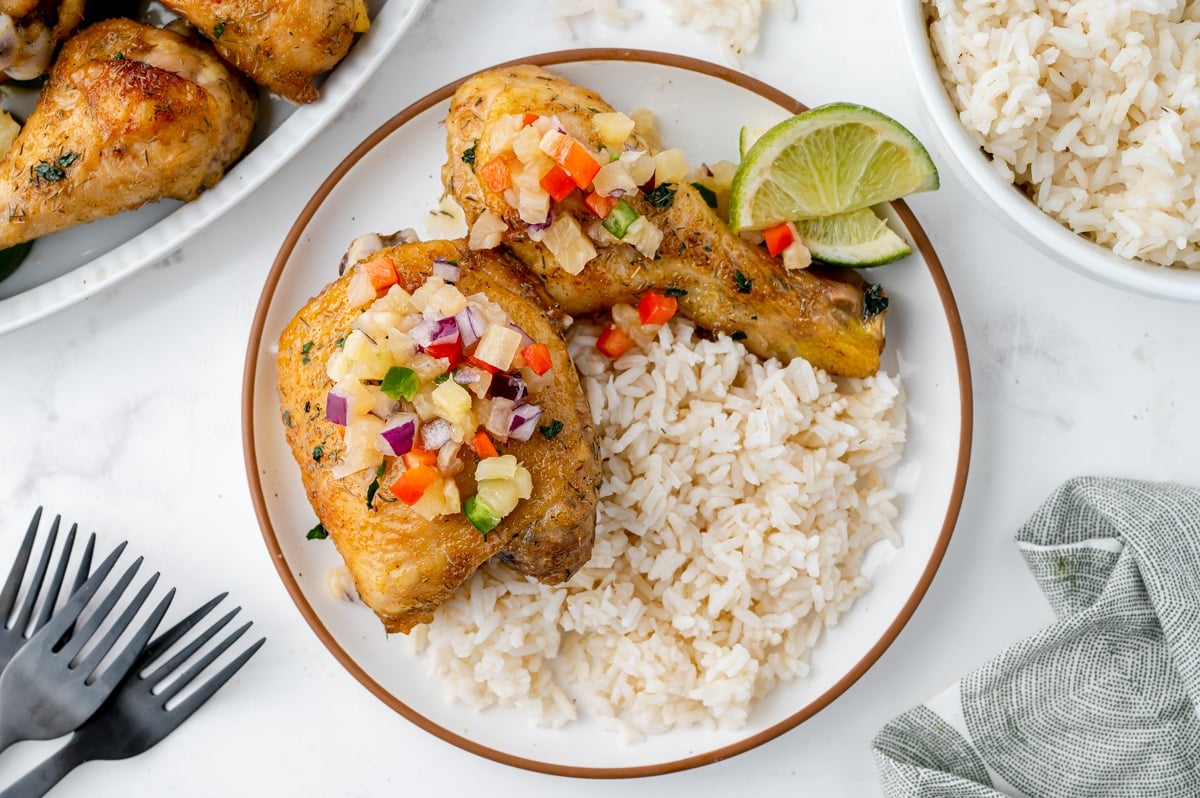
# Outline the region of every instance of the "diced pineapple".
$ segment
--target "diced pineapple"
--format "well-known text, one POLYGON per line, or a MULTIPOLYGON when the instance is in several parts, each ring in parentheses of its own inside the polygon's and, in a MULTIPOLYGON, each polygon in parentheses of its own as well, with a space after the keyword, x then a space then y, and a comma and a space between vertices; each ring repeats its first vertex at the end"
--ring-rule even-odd
POLYGON ((432 396, 433 390, 437 387, 431 383, 427 383, 422 385, 413 398, 411 402, 414 411, 422 422, 429 421, 440 416, 437 406, 432 402, 432 396))
POLYGON ((631 173, 631 164, 623 159, 607 163, 598 171, 593 180, 593 187, 597 193, 604 195, 610 195, 617 191, 627 194, 632 194, 637 191, 638 186, 631 173))
POLYGON ((345 355, 353 361, 365 360, 370 354, 374 347, 374 343, 360 330, 353 330, 346 338, 343 344, 342 350, 345 355))
POLYGON ((510 479, 490 479, 477 482, 477 496, 500 516, 508 516, 516 506, 519 500, 519 494, 518 487, 515 481, 510 479))
POLYGON ((550 201, 550 196, 547 192, 540 190, 523 190, 518 193, 517 208, 519 217, 528 224, 535 225, 544 224, 549 215, 550 201))
POLYGON ((406 365, 414 371, 423 383, 429 383, 447 370, 447 360, 442 358, 434 358, 424 353, 420 353, 412 357, 406 365))
POLYGON ((417 353, 417 345, 411 337, 398 329, 393 328, 387 332, 386 338, 387 346, 396 365, 407 365, 417 353))
POLYGON ((521 334, 507 326, 494 323, 488 326, 476 347, 473 357, 478 360, 502 371, 508 371, 522 341, 521 334))
POLYGON ((597 253, 592 243, 583 232, 578 221, 572 215, 566 214, 561 216, 547 229, 543 238, 544 245, 549 249, 563 269, 569 274, 579 274, 590 260, 596 257, 597 253))
POLYGON ((657 252, 663 238, 663 234, 661 230, 644 216, 640 216, 631 223, 622 240, 634 246, 644 257, 653 258, 657 252))
POLYGON ((501 243, 504 232, 508 230, 507 224, 498 216, 489 210, 485 210, 476 220, 471 227, 468 243, 470 250, 479 250, 492 249, 501 243))
POLYGON ((490 155, 485 158, 482 154, 477 152, 477 162, 481 165, 492 156, 499 155, 511 148, 514 137, 522 129, 524 122, 524 114, 509 114, 495 120, 490 129, 486 149, 490 155))
POLYGON ((351 362, 342 351, 335 351, 330 357, 327 363, 326 372, 328 377, 335 382, 341 381, 349 372, 351 366, 351 362))
POLYGON ((593 115, 593 121, 597 134, 602 142, 609 147, 617 147, 623 145, 633 131, 635 126, 634 120, 626 114, 618 112, 604 112, 593 115))
POLYGON ((442 515, 458 512, 460 507, 456 504, 448 508, 446 503, 445 484, 446 480, 439 479, 428 487, 417 502, 412 505, 412 510, 427 520, 432 520, 442 515))
POLYGON ((655 159, 646 153, 634 151, 628 151, 620 155, 620 161, 629 164, 630 174, 635 184, 641 186, 647 183, 654 177, 657 165, 655 159))
POLYGON ((412 303, 410 294, 401 285, 397 284, 390 287, 385 295, 378 299, 371 308, 390 311, 401 314, 406 314, 416 312, 416 308, 412 303))
POLYGON ((493 479, 509 479, 513 478, 518 468, 518 461, 514 455, 508 454, 500 456, 481 459, 476 468, 475 477, 477 481, 493 479))
POLYGON ((658 152, 654 157, 656 163, 655 180, 657 184, 679 182, 685 180, 690 171, 683 150, 676 147, 658 152))
POLYGON ((461 497, 456 482, 452 479, 444 479, 442 487, 443 504, 446 508, 445 513, 457 513, 461 505, 461 497))
POLYGON ((338 478, 369 468, 376 468, 383 460, 383 456, 376 448, 376 442, 384 424, 382 420, 372 415, 363 415, 353 419, 345 428, 345 436, 346 452, 341 462, 334 466, 333 475, 338 478))
POLYGON ((660 149, 655 117, 653 112, 644 108, 633 109, 630 116, 635 122, 634 132, 645 141, 653 149, 660 149))
POLYGON ((377 292, 368 274, 360 269, 355 269, 347 286, 347 300, 351 307, 363 307, 375 301, 377 296, 377 292))
POLYGON ((425 313, 428 308, 428 304, 433 295, 445 285, 445 281, 440 277, 436 275, 431 275, 411 296, 411 302, 418 313, 425 313))
POLYGON ((472 402, 471 394, 462 386, 451 380, 447 380, 435 388, 430 397, 433 404, 437 409, 439 415, 454 424, 459 422, 471 410, 472 402))
POLYGON ((515 470, 513 480, 516 486, 517 492, 520 499, 529 499, 532 494, 532 478, 530 473, 524 466, 518 466, 515 470))
POLYGON ((525 165, 533 174, 540 174, 549 169, 553 162, 539 147, 541 133, 533 126, 525 126, 513 137, 512 144, 513 152, 521 163, 525 165))
POLYGON ((433 293, 427 301, 427 307, 435 310, 443 316, 452 316, 456 314, 467 306, 467 298, 453 285, 445 284, 433 293))
POLYGON ((363 415, 370 412, 374 405, 374 398, 364 385, 357 379, 353 377, 347 377, 335 384, 335 390, 348 398, 348 409, 351 416, 363 415))

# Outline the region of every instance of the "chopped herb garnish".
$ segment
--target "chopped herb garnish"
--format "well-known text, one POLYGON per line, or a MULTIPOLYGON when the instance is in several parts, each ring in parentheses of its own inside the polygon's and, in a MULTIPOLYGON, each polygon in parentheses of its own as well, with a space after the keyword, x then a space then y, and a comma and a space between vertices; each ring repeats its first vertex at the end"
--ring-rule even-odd
POLYGON ((744 331, 736 330, 729 335, 732 340, 739 341, 746 339, 747 335, 744 331))
POLYGON ((310 412, 311 406, 311 402, 309 401, 305 401, 304 408, 304 412, 306 413, 310 412))
POLYGON ((409 368, 395 365, 388 370, 380 386, 380 390, 390 398, 398 400, 402 398, 411 402, 420 387, 420 380, 415 371, 409 368))
POLYGON ((336 340, 336 345, 339 349, 343 349, 345 341, 345 337, 341 337, 336 340))
POLYGON ((682 255, 685 249, 685 243, 681 241, 678 246, 677 255, 682 255))
POLYGON ((444 383, 449 380, 451 376, 450 372, 446 372, 441 374, 434 378, 433 382, 436 384, 440 384, 444 383))
POLYGON ((707 245, 706 244, 703 248, 704 252, 710 253, 713 251, 711 246, 707 245))
POLYGON ((217 21, 214 26, 213 29, 214 38, 218 38, 219 39, 222 35, 226 27, 226 21, 217 21))
POLYGON ((323 456, 323 445, 319 444, 313 447, 312 454, 312 459, 317 462, 321 460, 323 456))
POLYGON ((301 348, 301 354, 308 354, 314 346, 314 341, 307 341, 301 348))
POLYGON ((476 150, 478 140, 475 140, 472 145, 463 152, 461 159, 463 162, 471 166, 474 171, 475 164, 476 150))
POLYGON ((752 292, 753 280, 747 277, 739 271, 735 272, 734 279, 737 292, 743 294, 748 294, 752 292))
POLYGON ((864 319, 868 319, 873 317, 886 310, 889 304, 889 299, 883 293, 881 285, 877 284, 870 284, 864 290, 864 319))
POLYGON ((70 167, 79 157, 78 153, 69 152, 50 161, 43 160, 31 168, 36 180, 40 178, 49 182, 56 182, 66 177, 66 168, 70 167))
POLYGON ((564 426, 563 421, 556 419, 552 419, 550 424, 548 425, 539 426, 539 430, 546 439, 552 439, 558 435, 563 430, 564 426))
POLYGON ((286 426, 290 428, 292 425, 292 421, 290 411, 283 411, 282 418, 286 426))
POLYGON ((328 533, 321 523, 319 523, 307 532, 306 537, 309 540, 320 540, 328 538, 328 533))
POLYGON ((694 187, 710 208, 717 208, 718 204, 717 197, 714 191, 701 183, 697 182, 690 184, 694 187))
POLYGON ((688 294, 687 290, 675 287, 670 287, 665 289, 665 295, 678 298, 688 294))
POLYGON ((120 61, 125 61, 125 56, 123 51, 119 51, 113 55, 113 60, 120 61))
POLYGON ((368 487, 366 497, 366 501, 368 509, 372 509, 373 500, 380 486, 379 482, 386 469, 386 463, 382 461, 376 470, 374 478, 368 487))
POLYGON ((656 207, 661 208, 671 207, 676 193, 676 188, 669 183, 664 183, 657 186, 645 195, 646 200, 656 207))

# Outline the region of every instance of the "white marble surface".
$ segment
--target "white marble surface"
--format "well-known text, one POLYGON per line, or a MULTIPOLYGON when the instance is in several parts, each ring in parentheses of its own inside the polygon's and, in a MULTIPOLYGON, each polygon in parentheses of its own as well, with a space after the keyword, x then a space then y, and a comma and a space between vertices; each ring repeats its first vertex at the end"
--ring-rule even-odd
MULTIPOLYGON (((320 181, 358 141, 406 104, 450 80, 498 61, 571 46, 633 46, 721 60, 715 39, 671 26, 657 1, 628 2, 648 15, 622 31, 582 18, 572 40, 546 21, 546 2, 474 3, 467 0, 435 0, 362 96, 289 167, 164 263, 49 319, 0 337, 8 442, 0 462, 0 558, 7 563, 29 515, 39 503, 80 522, 110 544, 124 537, 178 589, 181 608, 228 589, 269 642, 246 670, 166 742, 133 761, 85 764, 53 793, 67 796, 380 795, 411 791, 518 796, 565 789, 576 795, 777 794, 866 797, 880 794, 868 742, 880 725, 1051 618, 1010 539, 1015 529, 1059 480, 1085 472, 1200 483, 1200 426, 1192 398, 1200 393, 1194 307, 1131 296, 1087 280, 1037 255, 993 221, 948 168, 940 191, 910 200, 948 273, 963 317, 975 380, 975 444, 960 522, 938 576, 904 632, 861 680, 813 720, 756 750, 699 770, 616 785, 529 774, 467 754, 426 734, 381 704, 339 667, 306 626, 283 589, 260 539, 244 477, 239 403, 246 338, 264 277, 288 227, 320 181)), ((811 104, 847 99, 873 105, 923 133, 890 0, 799 0, 796 21, 772 19, 758 53, 743 60, 742 69, 811 104)), ((0 756, 0 784, 8 783, 55 745, 21 744, 0 756)))

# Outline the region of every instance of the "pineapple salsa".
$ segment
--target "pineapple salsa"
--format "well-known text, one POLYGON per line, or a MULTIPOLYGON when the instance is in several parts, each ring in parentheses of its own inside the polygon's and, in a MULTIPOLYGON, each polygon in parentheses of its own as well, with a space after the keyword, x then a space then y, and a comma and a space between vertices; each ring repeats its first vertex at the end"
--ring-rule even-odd
POLYGON ((529 400, 530 392, 547 383, 552 363, 547 345, 533 341, 501 308, 480 292, 466 297, 456 286, 460 268, 452 261, 437 259, 431 276, 411 294, 400 285, 393 262, 383 255, 356 264, 347 291, 350 304, 364 309, 340 348, 328 359, 327 372, 334 385, 327 395, 325 419, 341 427, 346 445, 344 460, 332 471, 337 479, 372 468, 393 496, 427 519, 461 512, 485 535, 532 494, 530 472, 511 454, 500 455, 494 442, 527 441, 537 429, 543 411, 529 400), (462 498, 454 477, 468 467, 463 457, 464 447, 474 451, 476 494, 462 498))

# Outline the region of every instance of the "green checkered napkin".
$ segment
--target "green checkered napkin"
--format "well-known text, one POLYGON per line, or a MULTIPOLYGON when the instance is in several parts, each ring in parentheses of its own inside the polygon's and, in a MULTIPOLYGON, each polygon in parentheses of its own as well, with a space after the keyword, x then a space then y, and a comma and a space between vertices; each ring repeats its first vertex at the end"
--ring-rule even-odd
POLYGON ((1052 626, 1007 650, 930 701, 896 718, 882 729, 872 743, 886 796, 954 798, 1137 796, 1141 798, 1187 798, 1200 795, 1200 547, 1200 490, 1191 487, 1101 478, 1078 478, 1063 484, 1019 531, 1016 542, 1059 619, 1052 626))

